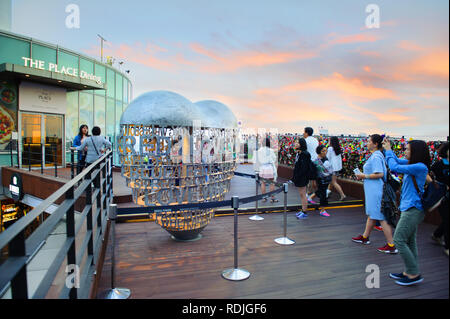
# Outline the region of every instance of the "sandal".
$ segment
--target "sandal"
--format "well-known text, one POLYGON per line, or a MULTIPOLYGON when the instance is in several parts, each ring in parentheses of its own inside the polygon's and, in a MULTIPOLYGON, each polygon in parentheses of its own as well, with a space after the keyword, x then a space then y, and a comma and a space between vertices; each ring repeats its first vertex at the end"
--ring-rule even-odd
POLYGON ((264 202, 267 202, 267 198, 263 198, 262 201, 262 202, 266 203, 264 202))
POLYGON ((279 200, 275 198, 272 198, 271 201, 271 203, 279 202, 279 200))

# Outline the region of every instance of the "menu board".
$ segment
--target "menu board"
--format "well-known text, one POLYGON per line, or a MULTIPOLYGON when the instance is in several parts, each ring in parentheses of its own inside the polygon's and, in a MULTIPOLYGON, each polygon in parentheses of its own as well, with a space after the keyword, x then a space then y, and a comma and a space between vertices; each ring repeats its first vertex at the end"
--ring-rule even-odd
POLYGON ((12 133, 17 131, 17 103, 18 101, 17 86, 14 82, 2 81, 0 83, 0 152, 5 151, 9 151, 8 145, 9 145, 12 137, 12 133))

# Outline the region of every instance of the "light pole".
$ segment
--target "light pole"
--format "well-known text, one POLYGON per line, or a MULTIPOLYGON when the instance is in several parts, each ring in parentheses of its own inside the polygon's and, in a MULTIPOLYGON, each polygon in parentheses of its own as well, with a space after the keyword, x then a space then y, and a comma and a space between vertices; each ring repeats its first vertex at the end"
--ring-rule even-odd
POLYGON ((101 36, 102 35, 97 34, 98 36, 101 40, 101 61, 103 64, 103 42, 104 42, 108 41, 101 36))

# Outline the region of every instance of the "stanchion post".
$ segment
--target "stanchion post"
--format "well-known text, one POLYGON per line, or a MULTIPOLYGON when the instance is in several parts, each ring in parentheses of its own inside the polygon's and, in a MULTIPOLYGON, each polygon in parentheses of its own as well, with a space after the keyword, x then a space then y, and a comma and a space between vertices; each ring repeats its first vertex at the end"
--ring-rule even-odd
POLYGON ((283 233, 283 237, 278 238, 274 240, 277 243, 281 245, 291 245, 295 243, 296 242, 292 240, 287 237, 287 199, 288 187, 288 183, 284 183, 283 185, 284 197, 284 220, 283 233))
POLYGON ((57 146, 58 145, 54 144, 52 146, 54 153, 54 163, 55 177, 59 176, 58 175, 57 170, 57 146))
POLYGON ((31 157, 30 159, 31 151, 31 147, 29 143, 28 146, 28 161, 29 171, 31 171, 31 157))
POLYGON ((232 198, 232 207, 234 211, 234 268, 224 270, 222 273, 222 277, 228 280, 235 281, 239 281, 244 280, 249 278, 250 274, 247 270, 238 268, 238 219, 239 197, 234 195, 232 198))
MULTIPOLYGON (((255 215, 249 217, 249 219, 255 221, 259 221, 264 220, 264 218, 258 215, 258 200, 256 200, 255 203, 255 215)), ((256 189, 255 193, 257 197, 258 196, 259 190, 260 179, 259 174, 257 171, 255 174, 255 179, 256 189)))
POLYGON ((74 151, 73 149, 69 150, 71 151, 71 179, 73 179, 75 175, 74 172, 74 151))
MULTIPOLYGON (((42 157, 40 163, 41 165, 41 174, 45 173, 43 172, 44 166, 46 162, 46 156, 44 156, 42 161, 42 157)), ((45 144, 43 145, 42 142, 40 145, 42 151, 43 148, 45 153, 45 144)))
POLYGON ((109 218, 111 222, 110 228, 111 230, 112 249, 111 262, 111 288, 102 293, 102 299, 127 299, 130 297, 131 293, 130 289, 124 288, 119 288, 115 287, 115 222, 117 215, 117 204, 111 204, 109 210, 109 218))

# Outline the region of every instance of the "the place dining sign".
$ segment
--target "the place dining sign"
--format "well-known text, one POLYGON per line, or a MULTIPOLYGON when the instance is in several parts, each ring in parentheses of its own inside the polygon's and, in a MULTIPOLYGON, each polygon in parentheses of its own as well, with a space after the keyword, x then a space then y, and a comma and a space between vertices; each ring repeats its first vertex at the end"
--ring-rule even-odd
POLYGON ((82 70, 78 70, 78 68, 71 67, 67 66, 59 65, 55 63, 47 62, 43 60, 39 60, 25 57, 22 58, 24 62, 24 66, 40 70, 44 70, 62 74, 66 75, 95 81, 97 84, 102 85, 103 83, 100 77, 82 70))

